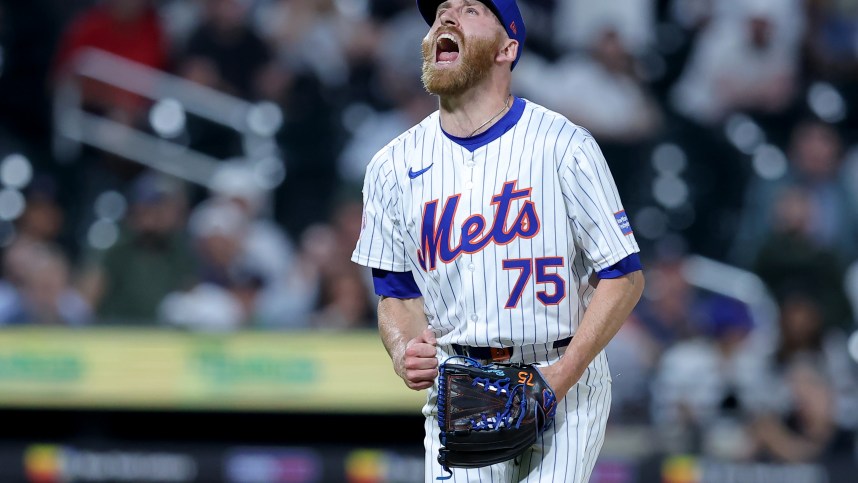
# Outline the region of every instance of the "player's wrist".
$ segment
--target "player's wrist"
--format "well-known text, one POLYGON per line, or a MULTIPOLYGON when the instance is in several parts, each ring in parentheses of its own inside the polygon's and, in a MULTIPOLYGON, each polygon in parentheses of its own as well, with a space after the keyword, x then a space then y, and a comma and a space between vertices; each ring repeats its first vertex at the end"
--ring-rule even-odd
POLYGON ((567 355, 562 356, 558 361, 552 364, 554 370, 556 389, 559 392, 565 393, 574 386, 583 375, 587 365, 582 361, 578 360, 567 350, 567 355))

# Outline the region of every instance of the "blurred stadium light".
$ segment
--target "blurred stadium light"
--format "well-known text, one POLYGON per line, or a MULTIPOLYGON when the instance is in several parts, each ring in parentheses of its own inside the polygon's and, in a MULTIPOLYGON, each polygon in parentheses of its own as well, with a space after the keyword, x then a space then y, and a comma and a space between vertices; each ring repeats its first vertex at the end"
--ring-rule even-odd
POLYGON ((841 93, 832 85, 826 82, 814 82, 809 88, 807 94, 807 102, 809 106, 815 114, 825 121, 831 123, 836 123, 845 119, 847 114, 847 108, 846 101, 841 93))
POLYGON ((758 147, 764 144, 766 140, 766 135, 762 128, 748 115, 742 113, 738 113, 730 116, 727 120, 724 127, 726 136, 734 146, 742 152, 748 155, 752 155, 758 147))
POLYGON ((81 52, 61 81, 54 100, 53 113, 55 132, 53 147, 57 159, 68 161, 74 157, 83 143, 120 156, 193 183, 208 187, 221 160, 172 141, 184 128, 186 112, 236 131, 242 138, 245 153, 242 158, 257 172, 283 171, 283 166, 275 136, 283 121, 282 113, 277 105, 270 102, 252 103, 168 73, 135 62, 99 49, 90 48, 81 52), (84 110, 79 82, 81 78, 92 79, 146 98, 155 101, 149 116, 153 129, 160 137, 84 110), (272 160, 279 166, 272 169, 272 160))
POLYGON ((0 163, 0 183, 9 188, 22 189, 28 185, 32 179, 33 175, 32 163, 23 155, 19 153, 12 153, 5 157, 0 163))

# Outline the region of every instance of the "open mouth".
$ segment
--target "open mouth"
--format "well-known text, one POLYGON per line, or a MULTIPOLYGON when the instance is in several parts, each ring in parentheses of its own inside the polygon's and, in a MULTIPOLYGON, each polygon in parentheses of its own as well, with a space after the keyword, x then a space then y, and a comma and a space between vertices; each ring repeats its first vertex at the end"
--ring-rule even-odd
POLYGON ((459 45, 457 40, 452 34, 444 33, 439 36, 436 42, 436 63, 441 64, 449 64, 455 62, 459 56, 459 45))

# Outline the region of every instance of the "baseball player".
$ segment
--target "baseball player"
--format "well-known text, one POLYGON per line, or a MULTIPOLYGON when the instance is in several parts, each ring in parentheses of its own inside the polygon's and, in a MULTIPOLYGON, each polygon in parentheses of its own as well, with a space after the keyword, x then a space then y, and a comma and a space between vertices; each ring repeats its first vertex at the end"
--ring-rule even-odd
POLYGON ((412 390, 428 389, 425 414, 426 482, 448 477, 457 482, 587 482, 602 447, 611 399, 611 379, 604 350, 640 298, 644 282, 635 238, 606 162, 595 140, 586 130, 553 111, 510 93, 512 72, 522 52, 526 27, 515 0, 417 0, 418 10, 431 27, 422 42, 424 87, 439 99, 439 109, 380 150, 370 162, 365 176, 362 230, 351 260, 372 269, 375 290, 380 296, 378 312, 380 334, 396 372, 412 390), (438 363, 457 353, 482 361, 538 363, 546 380, 561 398, 554 425, 522 457, 483 468, 454 468, 448 475, 436 460, 439 445, 436 402, 438 363))

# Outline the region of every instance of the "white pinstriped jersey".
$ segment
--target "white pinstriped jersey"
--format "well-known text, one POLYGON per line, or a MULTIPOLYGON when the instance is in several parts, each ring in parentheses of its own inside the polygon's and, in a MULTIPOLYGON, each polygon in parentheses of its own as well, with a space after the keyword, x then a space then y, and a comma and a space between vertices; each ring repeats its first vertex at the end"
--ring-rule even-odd
POLYGON ((381 149, 368 165, 363 191, 364 201, 363 227, 351 260, 361 265, 396 272, 411 271, 424 299, 424 309, 440 343, 500 347, 552 342, 574 334, 593 293, 589 276, 639 251, 607 163, 591 134, 556 112, 518 97, 515 102, 524 109, 516 125, 473 152, 450 139, 441 129, 437 111, 381 149))

